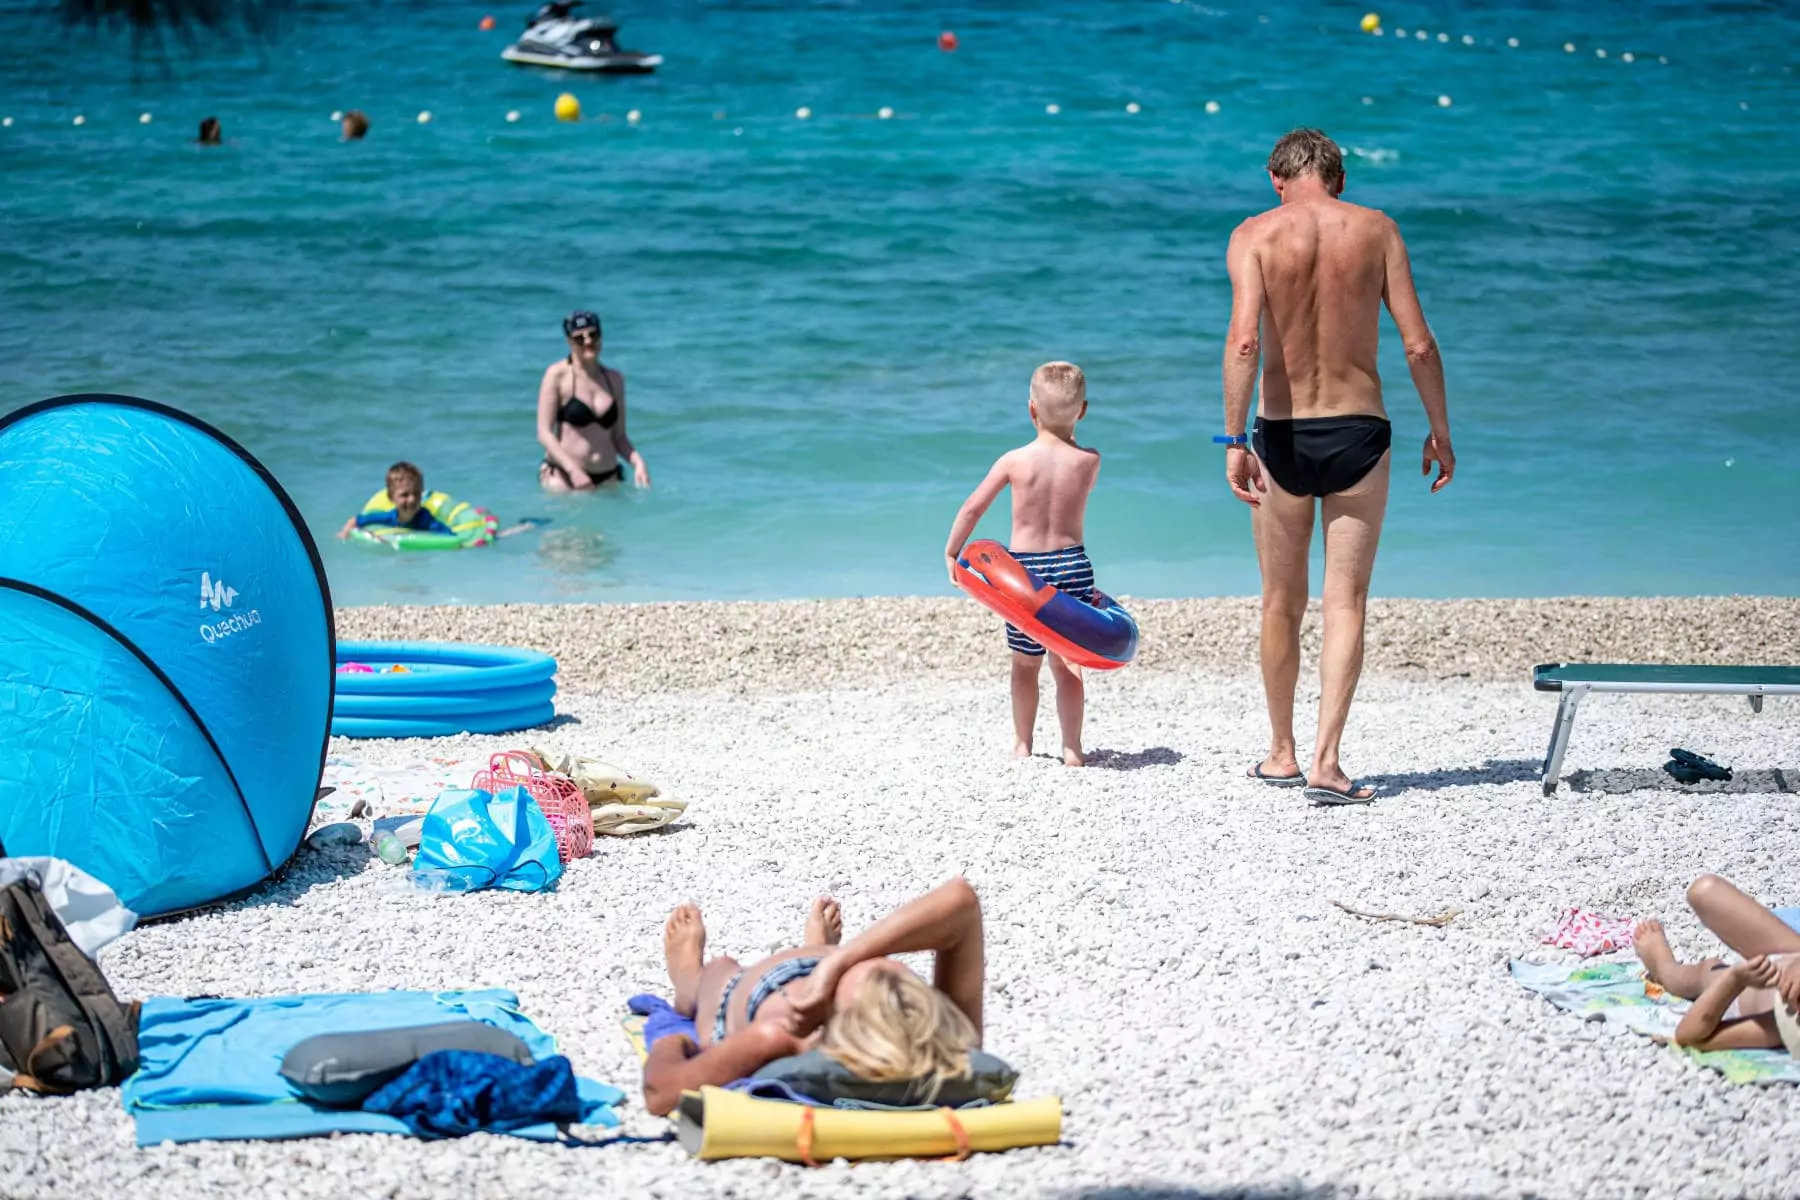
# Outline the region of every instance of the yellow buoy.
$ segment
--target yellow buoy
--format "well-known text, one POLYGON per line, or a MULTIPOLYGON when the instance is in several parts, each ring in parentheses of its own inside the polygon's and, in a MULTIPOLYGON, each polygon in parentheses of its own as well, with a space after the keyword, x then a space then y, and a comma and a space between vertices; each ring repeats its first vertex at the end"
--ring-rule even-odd
POLYGON ((1360 26, 1363 31, 1371 33, 1380 27, 1381 21, 1378 13, 1368 12, 1361 18, 1360 26))
POLYGON ((555 101, 554 112, 556 119, 563 121, 578 121, 581 116, 581 106, 579 101, 572 93, 562 93, 555 101))

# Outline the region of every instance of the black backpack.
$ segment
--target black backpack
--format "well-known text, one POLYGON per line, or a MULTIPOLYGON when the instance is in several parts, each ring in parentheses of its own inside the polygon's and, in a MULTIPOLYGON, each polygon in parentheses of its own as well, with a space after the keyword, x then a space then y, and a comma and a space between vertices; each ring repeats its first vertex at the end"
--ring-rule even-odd
POLYGON ((35 880, 28 878, 0 889, 0 1065, 16 1075, 12 1086, 44 1093, 62 1094, 120 1083, 136 1069, 139 1004, 121 1005, 95 963, 74 944, 35 880))

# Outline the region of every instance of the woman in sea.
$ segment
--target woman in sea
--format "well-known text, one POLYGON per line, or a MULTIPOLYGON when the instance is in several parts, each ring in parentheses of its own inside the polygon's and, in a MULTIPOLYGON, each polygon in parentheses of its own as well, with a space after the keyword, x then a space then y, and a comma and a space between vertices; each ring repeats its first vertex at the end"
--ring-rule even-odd
POLYGON ((626 435, 625 382, 621 373, 604 366, 600 359, 602 336, 600 319, 591 311, 577 310, 562 322, 570 354, 547 367, 540 388, 537 410, 537 437, 546 454, 539 470, 540 483, 548 491, 584 490, 624 478, 624 464, 630 464, 636 486, 648 489, 651 481, 644 459, 626 435))
POLYGON ((677 1012, 695 1020, 699 1043, 681 1034, 657 1039, 644 1066, 645 1105, 659 1116, 673 1110, 683 1091, 747 1078, 771 1062, 816 1048, 870 1081, 926 1079, 934 1086, 969 1073, 969 1053, 981 1044, 985 938, 979 897, 965 879, 956 878, 900 907, 845 944, 839 905, 826 896, 812 902, 801 946, 776 953, 745 967, 727 956, 705 960, 706 932, 699 908, 687 903, 674 909, 665 926, 665 951, 677 1012), (933 980, 928 984, 891 954, 933 951, 933 980))

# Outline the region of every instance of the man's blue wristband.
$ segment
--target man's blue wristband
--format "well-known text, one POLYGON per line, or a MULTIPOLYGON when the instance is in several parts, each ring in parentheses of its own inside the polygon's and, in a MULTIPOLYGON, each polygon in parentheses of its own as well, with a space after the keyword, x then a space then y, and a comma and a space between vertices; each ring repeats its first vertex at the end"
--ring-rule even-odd
POLYGON ((1215 435, 1211 440, 1216 444, 1221 444, 1229 446, 1244 446, 1248 444, 1249 439, 1247 435, 1240 434, 1236 435, 1215 435))

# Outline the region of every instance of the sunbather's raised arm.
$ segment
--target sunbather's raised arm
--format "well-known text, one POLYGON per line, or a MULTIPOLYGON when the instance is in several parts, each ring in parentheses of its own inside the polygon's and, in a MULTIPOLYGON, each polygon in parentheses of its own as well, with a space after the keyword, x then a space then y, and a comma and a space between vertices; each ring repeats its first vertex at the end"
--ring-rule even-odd
POLYGON ((778 1059, 802 1052, 803 1044, 775 1022, 754 1023, 701 1051, 684 1035, 668 1035, 655 1042, 644 1064, 643 1085, 646 1108, 656 1116, 668 1115, 679 1102, 682 1093, 708 1085, 721 1086, 753 1075, 757 1070, 778 1059))
POLYGON ((983 920, 979 898, 965 878, 958 877, 915 899, 875 923, 823 961, 812 977, 812 986, 794 998, 797 1010, 823 1019, 823 1009, 846 970, 859 963, 896 954, 924 951, 935 951, 933 983, 971 1020, 979 1037, 983 1027, 984 953, 983 920))

